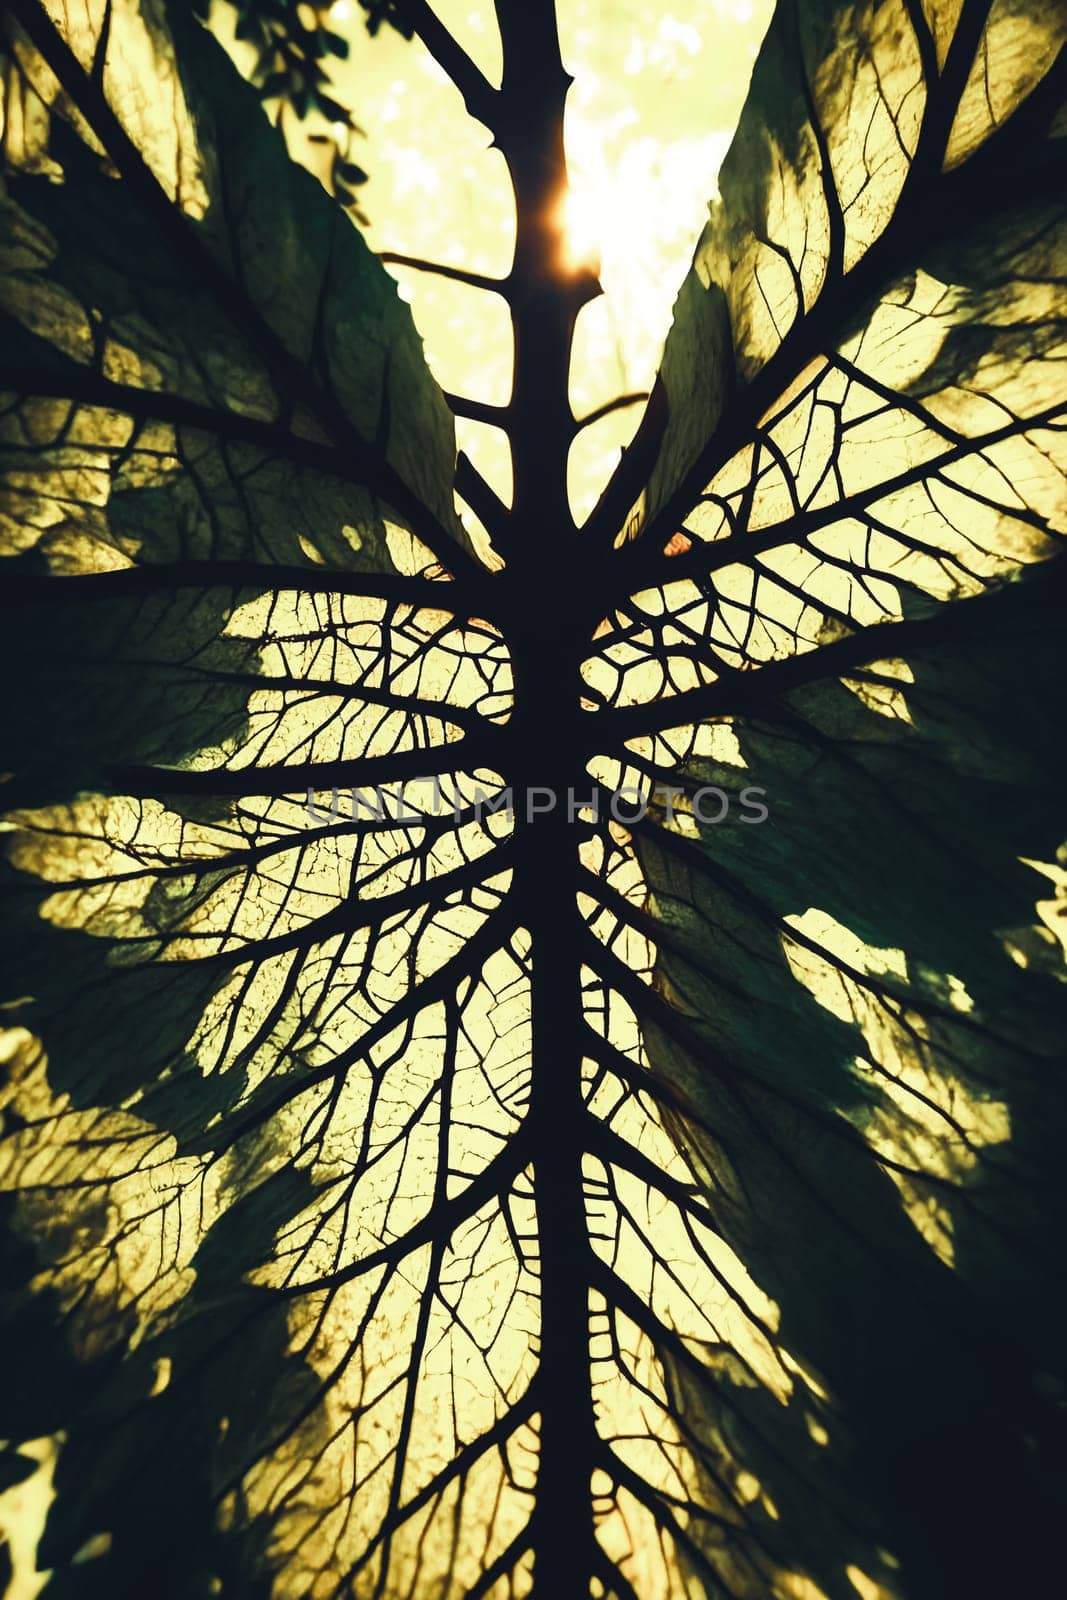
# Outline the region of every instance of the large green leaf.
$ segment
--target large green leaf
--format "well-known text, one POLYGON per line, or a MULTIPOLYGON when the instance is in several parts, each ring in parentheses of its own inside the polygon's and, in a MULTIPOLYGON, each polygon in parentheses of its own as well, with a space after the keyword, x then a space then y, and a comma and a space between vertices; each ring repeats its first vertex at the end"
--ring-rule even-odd
POLYGON ((499 543, 510 564, 483 572, 452 512, 451 421, 386 276, 331 200, 289 163, 248 88, 180 5, 64 7, 19 0, 6 70, 5 499, 10 670, 7 1083, 0 1171, 12 1225, 4 1263, 12 1371, 0 1434, 52 1463, 54 1490, 38 1555, 50 1595, 503 1597, 563 1592, 608 1600, 935 1597, 1023 1589, 1054 1550, 1062 1514, 1063 1142, 1062 773, 1054 690, 1062 630, 1062 150, 1052 8, 786 5, 777 11, 666 348, 639 517, 579 542, 527 498, 499 543))

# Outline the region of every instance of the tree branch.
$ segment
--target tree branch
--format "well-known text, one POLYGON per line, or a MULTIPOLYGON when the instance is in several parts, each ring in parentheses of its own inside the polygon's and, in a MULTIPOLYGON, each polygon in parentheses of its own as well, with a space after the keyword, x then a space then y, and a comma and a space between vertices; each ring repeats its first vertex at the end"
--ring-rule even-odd
POLYGON ((502 555, 506 554, 510 535, 510 510, 464 452, 460 452, 457 461, 454 489, 485 526, 494 544, 502 555))
POLYGON ((315 792, 340 786, 360 788, 393 785, 406 779, 419 780, 443 773, 499 767, 510 743, 505 730, 488 726, 474 736, 427 748, 399 751, 388 754, 318 762, 284 763, 268 767, 189 769, 119 764, 105 766, 99 774, 110 792, 134 798, 169 796, 292 796, 310 788, 315 792))
POLYGON ((75 575, 26 571, 11 560, 3 563, 4 581, 0 589, 0 606, 20 606, 42 602, 49 604, 105 603, 121 598, 191 589, 206 591, 215 588, 360 596, 448 612, 460 618, 488 615, 492 596, 487 582, 483 592, 473 597, 466 583, 387 573, 270 564, 236 560, 171 562, 75 575))
POLYGON ((668 403, 666 387, 661 377, 657 376, 643 416, 631 443, 623 452, 619 463, 581 530, 582 538, 597 548, 610 551, 623 528, 627 515, 642 495, 654 467, 668 422, 668 403))
POLYGON ((483 290, 504 293, 506 289, 506 280, 493 278, 464 269, 430 261, 396 252, 386 251, 379 253, 378 258, 383 264, 401 266, 439 276, 483 290))
MULTIPOLYGON (((812 534, 864 511, 891 494, 938 477, 943 471, 1014 437, 1057 424, 1067 416, 1067 408, 1060 403, 1028 417, 1016 417, 978 437, 964 437, 943 452, 889 478, 871 484, 860 491, 752 532, 744 525, 719 540, 697 541, 683 554, 668 558, 651 533, 621 550, 612 572, 610 594, 617 596, 691 578, 700 580, 715 571, 738 562, 751 563, 754 557, 785 545, 802 545, 812 534)), ((1012 513, 1034 525, 1034 517, 1020 509, 1012 513)), ((1051 537, 1054 531, 1042 521, 1036 524, 1051 537)))
POLYGON ((510 428, 510 411, 508 407, 494 405, 445 391, 445 399, 455 415, 463 417, 506 430, 510 428))
POLYGON ((494 131, 501 97, 443 24, 426 0, 402 0, 403 13, 424 45, 460 93, 470 115, 494 131))
POLYGON ((1062 607, 1067 558, 1063 557, 1047 565, 1041 582, 1010 586, 964 600, 942 604, 932 616, 869 625, 850 635, 787 658, 770 661, 746 671, 731 672, 706 685, 644 705, 618 707, 589 715, 589 752, 603 752, 606 738, 619 742, 718 716, 759 712, 785 693, 826 678, 848 676, 849 670, 879 659, 899 656, 957 640, 975 640, 986 636, 994 625, 1002 628, 1006 617, 1025 629, 1033 625, 1032 607, 1062 607), (997 602, 997 614, 991 618, 990 607, 997 602))
POLYGON ((584 416, 576 420, 576 429, 580 431, 614 412, 650 399, 650 391, 641 391, 621 395, 603 404, 584 416))

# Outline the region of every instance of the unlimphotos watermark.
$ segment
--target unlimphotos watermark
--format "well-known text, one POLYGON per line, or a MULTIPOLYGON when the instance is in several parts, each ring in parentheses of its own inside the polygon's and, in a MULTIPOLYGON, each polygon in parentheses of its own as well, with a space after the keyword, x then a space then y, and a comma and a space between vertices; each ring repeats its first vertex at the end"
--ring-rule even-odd
POLYGON ((394 786, 343 790, 336 786, 320 792, 308 787, 305 804, 306 814, 314 821, 338 820, 347 813, 351 818, 417 824, 431 817, 450 815, 457 824, 497 814, 512 824, 520 816, 529 824, 539 817, 564 810, 569 822, 584 816, 598 823, 605 816, 623 826, 643 821, 651 812, 671 825, 682 814, 705 826, 717 826, 732 819, 748 825, 759 825, 770 817, 763 787, 747 786, 736 792, 708 784, 691 791, 679 785, 662 784, 642 789, 635 786, 610 790, 597 786, 584 794, 572 787, 562 790, 546 785, 531 785, 517 791, 511 786, 488 791, 476 786, 472 798, 458 794, 446 796, 437 777, 394 786), (418 809, 408 809, 411 789, 419 794, 418 809), (331 798, 328 807, 318 803, 327 792, 331 798))

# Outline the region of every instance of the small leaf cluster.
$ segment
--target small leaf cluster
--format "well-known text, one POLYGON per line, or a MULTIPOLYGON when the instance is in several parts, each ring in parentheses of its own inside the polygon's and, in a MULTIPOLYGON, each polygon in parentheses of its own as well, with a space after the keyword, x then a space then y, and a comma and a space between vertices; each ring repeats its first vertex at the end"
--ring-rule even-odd
MULTIPOLYGON (((276 100, 290 107, 301 120, 315 112, 333 124, 333 135, 318 132, 308 137, 315 145, 334 145, 329 181, 332 194, 362 227, 370 221, 357 201, 356 189, 367 181, 368 173, 349 157, 350 137, 363 134, 349 109, 335 97, 327 65, 331 58, 347 60, 350 42, 329 25, 334 4, 314 4, 304 0, 227 0, 237 13, 236 38, 254 44, 258 54, 250 76, 261 101, 276 100)), ((404 18, 402 0, 360 0, 369 34, 374 37, 385 23, 409 39, 413 36, 413 25, 404 18)), ((197 9, 206 16, 209 0, 197 0, 197 9)))
POLYGON ((331 121, 353 126, 351 114, 329 91, 331 83, 326 64, 330 58, 347 59, 349 41, 329 27, 329 7, 285 0, 228 0, 237 12, 236 39, 253 43, 258 53, 252 76, 261 100, 282 99, 303 119, 313 110, 321 113, 331 121))
MULTIPOLYGON (((323 133, 309 135, 309 142, 319 145, 333 145, 333 150, 330 175, 330 188, 335 198, 350 211, 355 221, 363 227, 370 223, 358 202, 355 189, 368 181, 369 173, 349 158, 346 137, 344 150, 333 136, 323 133)), ((357 133, 363 131, 351 123, 351 131, 357 133)))
MULTIPOLYGON (((228 0, 238 14, 236 38, 255 44, 258 53, 252 77, 261 99, 283 99, 301 119, 317 111, 330 121, 358 131, 351 112, 334 97, 327 63, 330 58, 348 59, 349 41, 329 24, 333 4, 312 3, 308 0, 228 0)), ((412 38, 412 25, 403 18, 401 0, 360 0, 369 34, 376 35, 383 23, 395 27, 406 38, 412 38)), ((206 13, 206 0, 200 0, 199 9, 206 13)))

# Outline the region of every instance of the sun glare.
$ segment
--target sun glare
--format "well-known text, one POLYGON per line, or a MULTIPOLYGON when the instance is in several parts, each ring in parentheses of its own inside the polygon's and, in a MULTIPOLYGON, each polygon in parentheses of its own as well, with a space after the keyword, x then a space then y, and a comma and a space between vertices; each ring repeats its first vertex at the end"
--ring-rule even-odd
POLYGON ((605 236, 611 232, 612 196, 610 183, 606 181, 600 186, 586 183, 569 187, 562 201, 563 258, 566 266, 572 270, 587 269, 599 272, 603 254, 605 236))

